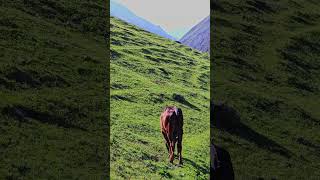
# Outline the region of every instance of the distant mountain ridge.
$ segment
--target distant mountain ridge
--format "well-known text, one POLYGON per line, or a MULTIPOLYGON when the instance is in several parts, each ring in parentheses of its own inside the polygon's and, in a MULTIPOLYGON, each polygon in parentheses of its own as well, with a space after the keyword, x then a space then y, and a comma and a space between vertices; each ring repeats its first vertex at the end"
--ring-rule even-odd
POLYGON ((189 46, 200 51, 205 52, 210 52, 210 16, 208 16, 199 23, 196 25, 180 39, 180 42, 185 45, 189 46))
POLYGON ((124 6, 116 2, 112 1, 110 1, 110 16, 116 17, 126 22, 137 26, 145 30, 163 37, 169 39, 173 40, 177 40, 177 39, 171 36, 158 25, 156 25, 134 14, 134 13, 124 6))

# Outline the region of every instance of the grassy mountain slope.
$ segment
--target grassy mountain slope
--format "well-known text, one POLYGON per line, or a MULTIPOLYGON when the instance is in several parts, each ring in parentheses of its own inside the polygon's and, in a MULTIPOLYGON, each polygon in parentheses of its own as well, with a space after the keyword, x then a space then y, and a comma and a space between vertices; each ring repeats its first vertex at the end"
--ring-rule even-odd
POLYGON ((111 18, 111 63, 110 67, 111 77, 111 166, 111 177, 118 178, 136 178, 141 179, 145 177, 157 179, 161 178, 190 179, 197 177, 201 179, 207 179, 209 172, 209 72, 209 58, 208 54, 195 51, 190 48, 147 32, 115 18, 111 18), (168 156, 163 137, 160 131, 159 117, 165 105, 176 105, 182 108, 184 115, 184 127, 183 148, 184 166, 180 167, 169 165, 168 156))
POLYGON ((106 148, 108 143, 107 104, 106 86, 107 80, 107 44, 104 37, 107 27, 107 19, 105 13, 105 1, 45 0, 15 0, 13 1, 1 1, 0 6, 0 95, 1 99, 0 106, 0 152, 1 156, 0 169, 0 179, 99 179, 107 177, 108 148, 106 148))
POLYGON ((212 129, 215 142, 229 151, 232 158, 237 179, 315 179, 320 176, 319 170, 320 164, 320 111, 319 107, 320 89, 320 15, 320 2, 311 0, 304 1, 300 0, 245 0, 220 0, 211 2, 212 42, 212 70, 211 77, 213 81, 211 91, 214 100, 226 102, 230 106, 237 110, 240 115, 241 121, 237 126, 227 130, 212 129))

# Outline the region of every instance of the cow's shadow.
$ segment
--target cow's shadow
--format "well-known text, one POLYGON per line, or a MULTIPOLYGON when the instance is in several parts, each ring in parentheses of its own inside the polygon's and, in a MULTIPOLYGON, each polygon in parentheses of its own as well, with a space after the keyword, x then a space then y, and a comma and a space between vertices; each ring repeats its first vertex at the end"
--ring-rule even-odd
POLYGON ((288 150, 279 144, 265 136, 253 130, 253 129, 246 125, 241 122, 240 116, 235 109, 224 104, 214 104, 214 108, 212 108, 213 103, 212 102, 210 109, 210 120, 211 126, 215 126, 219 129, 229 132, 229 133, 237 136, 255 144, 260 148, 268 150, 274 153, 280 154, 281 155, 289 159, 292 155, 292 153, 288 150))
POLYGON ((191 160, 187 158, 183 158, 184 164, 186 163, 191 165, 200 172, 204 174, 209 174, 209 172, 210 170, 205 167, 198 164, 191 160))

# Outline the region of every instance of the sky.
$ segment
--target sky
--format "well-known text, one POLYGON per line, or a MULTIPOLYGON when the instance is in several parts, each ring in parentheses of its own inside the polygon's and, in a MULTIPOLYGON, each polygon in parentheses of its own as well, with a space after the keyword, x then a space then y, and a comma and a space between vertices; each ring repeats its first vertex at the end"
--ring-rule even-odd
POLYGON ((130 10, 137 15, 153 23, 154 24, 159 25, 170 35, 179 39, 188 31, 194 26, 210 14, 210 0, 113 0, 126 6, 130 10))

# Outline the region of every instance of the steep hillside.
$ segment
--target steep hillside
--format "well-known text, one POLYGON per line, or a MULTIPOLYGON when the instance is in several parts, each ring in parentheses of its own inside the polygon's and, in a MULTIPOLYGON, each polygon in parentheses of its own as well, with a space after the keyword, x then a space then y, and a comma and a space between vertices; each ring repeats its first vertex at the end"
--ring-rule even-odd
POLYGON ((209 101, 209 57, 207 53, 201 53, 183 45, 152 34, 115 18, 111 18, 111 117, 111 176, 116 179, 121 177, 126 179, 130 177, 136 179, 152 178, 157 179, 164 178, 203 179, 207 179, 209 172, 209 101), (184 115, 184 125, 183 150, 184 165, 180 167, 169 165, 168 156, 163 137, 160 131, 159 117, 165 105, 176 105, 182 108, 184 115))
POLYGON ((0 109, 0 152, 1 156, 0 167, 0 179, 107 179, 108 145, 107 102, 106 88, 108 67, 107 59, 107 45, 104 35, 108 27, 105 12, 105 1, 45 0, 14 0, 10 1, 1 1, 0 6, 0 109))
POLYGON ((113 1, 110 1, 110 15, 114 17, 118 18, 126 22, 137 26, 147 31, 172 40, 176 40, 175 38, 171 36, 166 32, 159 26, 152 23, 138 16, 129 10, 128 8, 121 4, 113 1))
POLYGON ((208 16, 199 23, 193 27, 190 31, 185 34, 180 40, 181 43, 191 47, 198 50, 202 52, 210 52, 210 16, 208 16))
MULTIPOLYGON (((220 0, 211 2, 211 21, 213 25, 211 31, 213 40, 211 45, 212 49, 212 71, 211 76, 212 82, 211 91, 214 101, 221 101, 237 111, 241 119, 235 126, 222 129, 213 128, 214 140, 217 144, 229 151, 234 164, 235 174, 238 179, 317 179, 320 175, 319 169, 320 165, 320 100, 320 42, 320 2, 310 0, 306 1, 298 0, 220 0)), ((215 121, 228 121, 222 118, 215 121)))

